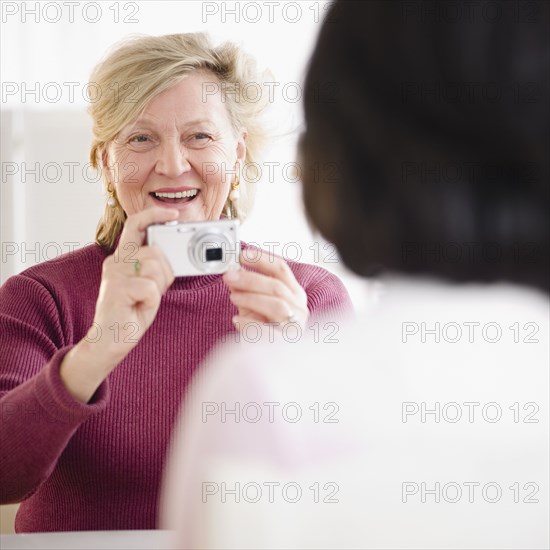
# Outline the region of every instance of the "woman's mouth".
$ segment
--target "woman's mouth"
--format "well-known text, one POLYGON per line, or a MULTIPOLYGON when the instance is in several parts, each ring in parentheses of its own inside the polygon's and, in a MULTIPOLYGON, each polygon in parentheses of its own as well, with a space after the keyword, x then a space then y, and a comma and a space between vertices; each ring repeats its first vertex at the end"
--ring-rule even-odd
POLYGON ((198 189, 189 190, 180 192, 153 192, 149 194, 156 201, 166 204, 183 204, 191 202, 197 197, 200 192, 198 189))

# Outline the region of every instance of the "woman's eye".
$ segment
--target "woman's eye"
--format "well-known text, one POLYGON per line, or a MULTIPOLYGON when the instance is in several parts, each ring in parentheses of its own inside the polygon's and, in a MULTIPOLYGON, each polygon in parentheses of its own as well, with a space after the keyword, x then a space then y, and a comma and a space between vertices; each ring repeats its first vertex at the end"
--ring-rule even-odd
POLYGON ((149 140, 148 136, 144 135, 138 135, 131 137, 129 141, 132 143, 145 143, 149 140))
POLYGON ((193 140, 200 142, 204 142, 211 139, 211 138, 208 134, 204 133, 197 133, 193 135, 193 140))

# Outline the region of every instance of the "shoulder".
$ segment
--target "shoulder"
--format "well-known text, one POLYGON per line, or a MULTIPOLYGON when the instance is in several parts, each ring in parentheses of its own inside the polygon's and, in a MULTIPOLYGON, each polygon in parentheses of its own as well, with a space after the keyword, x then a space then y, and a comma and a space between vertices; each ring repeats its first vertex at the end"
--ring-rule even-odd
MULTIPOLYGON (((337 325, 305 330, 301 338, 285 337, 284 331, 279 339, 265 338, 261 345, 243 343, 240 347, 226 348, 223 362, 228 379, 241 380, 248 376, 270 377, 268 388, 285 387, 274 380, 292 378, 292 391, 308 391, 314 378, 317 392, 324 388, 335 397, 334 374, 336 365, 339 379, 351 381, 340 397, 343 402, 362 403, 375 400, 392 396, 393 413, 414 396, 424 395, 423 401, 468 403, 478 397, 501 404, 503 409, 516 402, 548 403, 550 344, 549 296, 539 291, 515 285, 499 284, 452 285, 433 281, 411 280, 383 281, 385 288, 376 307, 361 312, 356 318, 339 321, 337 325)), ((388 405, 380 402, 380 411, 388 405)))
POLYGON ((102 264, 107 255, 106 251, 96 244, 90 244, 80 249, 63 254, 54 259, 40 263, 26 269, 20 273, 9 278, 1 288, 4 294, 16 291, 18 294, 26 289, 34 289, 39 296, 46 291, 52 296, 70 290, 76 296, 86 294, 86 290, 93 288, 97 289, 100 284, 102 264))
POLYGON ((286 260, 287 263, 297 279, 304 288, 312 288, 321 285, 326 285, 330 286, 335 285, 342 285, 340 279, 335 275, 326 269, 317 265, 286 260))

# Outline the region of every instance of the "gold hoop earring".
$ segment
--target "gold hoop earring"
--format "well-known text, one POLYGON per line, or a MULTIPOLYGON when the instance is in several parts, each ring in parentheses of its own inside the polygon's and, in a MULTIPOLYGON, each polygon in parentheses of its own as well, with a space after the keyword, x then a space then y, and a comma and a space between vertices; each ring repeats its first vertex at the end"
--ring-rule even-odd
POLYGON ((116 202, 115 192, 113 188, 109 182, 107 189, 107 191, 109 195, 109 197, 107 201, 107 206, 112 207, 116 206, 116 202))
POLYGON ((240 179, 238 175, 236 175, 236 177, 235 181, 231 183, 231 191, 229 195, 230 202, 234 202, 240 199, 240 190, 239 188, 240 184, 240 179))

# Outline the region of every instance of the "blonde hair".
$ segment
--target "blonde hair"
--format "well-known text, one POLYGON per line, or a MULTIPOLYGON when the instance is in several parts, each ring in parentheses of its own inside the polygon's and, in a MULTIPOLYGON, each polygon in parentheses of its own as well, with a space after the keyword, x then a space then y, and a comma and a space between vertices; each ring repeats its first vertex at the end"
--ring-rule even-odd
MULTIPOLYGON (((108 145, 125 126, 137 118, 150 100, 163 91, 178 83, 181 79, 194 70, 201 69, 210 71, 218 80, 233 129, 237 133, 242 127, 247 131, 245 165, 247 170, 241 175, 240 196, 236 208, 231 208, 232 216, 243 221, 253 204, 254 196, 254 183, 258 180, 259 156, 267 137, 261 115, 267 105, 267 94, 263 93, 250 98, 246 92, 249 85, 261 86, 270 74, 266 71, 259 73, 254 59, 242 51, 236 44, 228 43, 213 47, 207 33, 188 33, 159 36, 140 36, 127 39, 118 45, 92 72, 88 88, 91 102, 88 111, 93 120, 93 139, 90 152, 90 163, 97 169, 103 168, 102 157, 108 145)), ((117 200, 114 206, 107 205, 96 230, 96 242, 101 246, 112 248, 126 220, 126 214, 117 200)), ((112 189, 106 171, 102 169, 105 188, 108 192, 112 189)), ((233 204, 228 199, 224 211, 233 204)))

